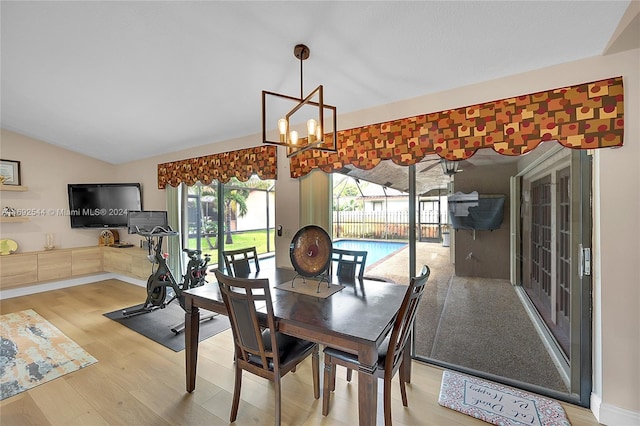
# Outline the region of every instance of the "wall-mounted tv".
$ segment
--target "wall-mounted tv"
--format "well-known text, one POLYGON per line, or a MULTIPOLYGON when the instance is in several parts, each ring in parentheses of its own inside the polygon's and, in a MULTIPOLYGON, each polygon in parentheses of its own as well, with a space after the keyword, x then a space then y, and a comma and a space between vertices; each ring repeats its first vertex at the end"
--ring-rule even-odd
POLYGON ((98 184, 68 184, 68 192, 71 228, 127 228, 128 210, 138 211, 142 209, 142 200, 141 185, 137 183, 102 183, 98 184))

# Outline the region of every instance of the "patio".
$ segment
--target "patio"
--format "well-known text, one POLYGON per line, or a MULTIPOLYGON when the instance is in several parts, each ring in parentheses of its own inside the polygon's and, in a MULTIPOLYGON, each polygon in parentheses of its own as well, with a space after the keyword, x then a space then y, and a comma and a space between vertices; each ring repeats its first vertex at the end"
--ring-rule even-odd
MULTIPOLYGON (((568 391, 558 369, 509 281, 481 278, 455 277, 449 253, 451 249, 438 243, 418 242, 416 246, 417 268, 426 263, 431 269, 431 275, 416 318, 416 355, 420 357, 539 386, 564 393, 568 391)), ((398 283, 406 283, 409 276, 408 247, 366 268, 366 275, 390 278, 398 283)))

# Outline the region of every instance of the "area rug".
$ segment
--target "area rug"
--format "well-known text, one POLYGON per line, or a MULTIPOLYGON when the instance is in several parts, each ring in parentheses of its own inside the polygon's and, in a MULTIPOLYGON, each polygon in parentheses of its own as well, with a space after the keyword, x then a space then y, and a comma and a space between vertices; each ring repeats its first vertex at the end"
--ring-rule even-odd
MULTIPOLYGON (((162 345, 177 352, 184 350, 185 346, 185 341, 184 332, 177 334, 170 329, 185 321, 185 313, 176 300, 164 308, 153 311, 149 313, 132 316, 127 318, 122 313, 123 310, 131 311, 143 305, 137 305, 120 309, 103 315, 162 345)), ((228 317, 221 315, 217 315, 211 319, 200 322, 199 341, 202 341, 228 329, 230 325, 228 317)), ((209 313, 207 311, 200 309, 201 317, 209 313)))
POLYGON ((438 403, 443 406, 495 425, 505 426, 512 425, 554 426, 569 426, 570 424, 562 407, 559 403, 550 399, 477 378, 444 370, 438 403))
POLYGON ((286 282, 275 287, 277 289, 289 291, 320 298, 326 298, 346 287, 343 285, 330 284, 328 287, 326 282, 321 282, 318 287, 318 280, 296 278, 293 286, 291 281, 286 282))
POLYGON ((0 378, 1 400, 5 399, 67 374, 96 363, 97 360, 45 319, 32 310, 25 310, 20 312, 5 314, 0 317, 1 330, 0 335, 0 378))

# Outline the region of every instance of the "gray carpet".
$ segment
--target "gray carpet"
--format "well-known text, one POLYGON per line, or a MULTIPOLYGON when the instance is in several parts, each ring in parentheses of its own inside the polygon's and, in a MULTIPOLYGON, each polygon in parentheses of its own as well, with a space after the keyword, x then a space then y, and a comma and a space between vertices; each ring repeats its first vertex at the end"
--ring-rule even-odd
MULTIPOLYGON (((122 315, 123 310, 130 311, 142 305, 124 308, 104 314, 107 318, 112 319, 162 345, 177 352, 182 351, 185 347, 185 341, 184 332, 177 335, 170 329, 183 322, 185 317, 185 313, 176 300, 163 309, 158 309, 149 313, 137 315, 127 318, 122 315)), ((200 325, 199 341, 202 341, 219 333, 226 330, 231 326, 227 317, 222 315, 218 315, 210 320, 202 321, 200 325)), ((207 311, 201 310, 201 316, 207 313, 207 311)))

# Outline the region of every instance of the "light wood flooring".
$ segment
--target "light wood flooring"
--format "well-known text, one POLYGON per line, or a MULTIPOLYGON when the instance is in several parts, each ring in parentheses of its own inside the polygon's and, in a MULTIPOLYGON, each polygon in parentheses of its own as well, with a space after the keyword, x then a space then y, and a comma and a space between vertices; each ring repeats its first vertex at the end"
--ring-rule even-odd
MULTIPOLYGON (((184 352, 174 352, 103 316, 107 312, 142 302, 146 296, 143 288, 116 280, 102 282, 0 301, 0 310, 2 314, 32 308, 98 359, 98 363, 62 377, 0 402, 0 425, 227 425, 233 389, 233 356, 231 334, 229 330, 200 343, 196 389, 191 395, 185 392, 184 352)), ((338 370, 338 378, 329 416, 322 417, 320 400, 313 399, 311 364, 309 358, 295 373, 286 375, 283 381, 283 425, 357 425, 357 374, 352 383, 346 383, 344 369, 338 370)), ((486 425, 486 423, 440 406, 437 402, 442 370, 414 361, 412 382, 407 388, 409 407, 403 408, 396 381, 393 390, 393 419, 395 425, 486 425)), ((273 425, 273 387, 266 381, 245 372, 243 382, 237 425, 273 425)), ((599 424, 589 410, 563 403, 572 425, 587 426, 599 424)), ((379 424, 383 424, 381 400, 382 382, 379 382, 379 424)))

